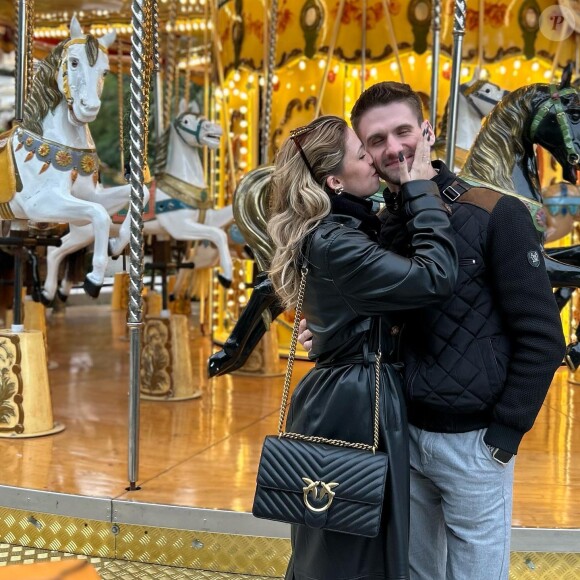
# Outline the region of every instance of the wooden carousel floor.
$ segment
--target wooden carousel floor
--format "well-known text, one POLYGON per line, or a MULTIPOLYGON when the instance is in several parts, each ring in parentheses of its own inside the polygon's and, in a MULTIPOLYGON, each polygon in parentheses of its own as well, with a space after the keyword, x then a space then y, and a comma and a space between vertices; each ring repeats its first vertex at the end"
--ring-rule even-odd
MULTIPOLYGON (((257 465, 263 437, 276 431, 282 379, 229 376, 208 380, 205 373, 207 359, 212 350, 210 340, 193 329, 191 334, 195 378, 204 394, 199 399, 177 402, 141 401, 141 422, 139 491, 127 492, 127 440, 128 342, 113 334, 113 329, 122 326, 118 313, 112 313, 108 305, 95 306, 69 306, 64 316, 48 318, 49 361, 58 363, 58 368, 49 371, 55 419, 67 427, 61 434, 31 439, 0 439, 0 484, 60 492, 174 505, 245 511, 251 511, 257 465)), ((580 387, 568 382, 568 373, 562 369, 557 375, 534 428, 525 438, 516 462, 513 526, 557 528, 580 528, 580 387)), ((297 362, 294 383, 310 367, 309 363, 297 362)))

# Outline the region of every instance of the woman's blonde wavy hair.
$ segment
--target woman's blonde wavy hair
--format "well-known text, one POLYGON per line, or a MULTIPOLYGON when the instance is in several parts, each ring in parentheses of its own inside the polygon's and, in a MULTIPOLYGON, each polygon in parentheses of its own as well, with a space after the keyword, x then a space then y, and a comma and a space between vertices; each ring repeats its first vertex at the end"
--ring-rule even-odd
POLYGON ((270 216, 267 229, 274 243, 275 250, 269 272, 274 288, 285 307, 290 308, 296 304, 300 280, 300 259, 305 239, 331 210, 330 191, 326 183, 327 176, 341 172, 346 149, 347 124, 343 119, 333 116, 322 116, 295 132, 283 144, 277 156, 275 168, 272 178, 270 201, 270 216), (300 154, 300 146, 311 169, 300 154))

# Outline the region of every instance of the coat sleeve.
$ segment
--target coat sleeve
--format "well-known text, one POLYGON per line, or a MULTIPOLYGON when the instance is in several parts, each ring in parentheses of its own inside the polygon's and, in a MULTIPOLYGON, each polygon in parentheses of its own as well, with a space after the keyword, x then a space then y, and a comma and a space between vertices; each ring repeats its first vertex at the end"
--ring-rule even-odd
POLYGON ((448 216, 435 184, 422 180, 408 183, 402 189, 402 197, 411 247, 411 257, 407 258, 386 250, 371 240, 362 232, 348 228, 340 229, 327 246, 324 268, 329 272, 336 290, 343 298, 347 306, 358 316, 373 315, 400 309, 413 309, 447 298, 453 290, 457 275, 457 256, 448 216))
POLYGON ((529 211, 518 199, 512 196, 504 196, 495 207, 488 223, 486 264, 495 298, 512 344, 512 349, 504 389, 499 400, 494 407, 492 420, 485 437, 486 443, 515 454, 523 436, 532 426, 539 412, 555 372, 561 363, 565 352, 565 345, 560 316, 543 260, 538 233, 533 225, 529 211))

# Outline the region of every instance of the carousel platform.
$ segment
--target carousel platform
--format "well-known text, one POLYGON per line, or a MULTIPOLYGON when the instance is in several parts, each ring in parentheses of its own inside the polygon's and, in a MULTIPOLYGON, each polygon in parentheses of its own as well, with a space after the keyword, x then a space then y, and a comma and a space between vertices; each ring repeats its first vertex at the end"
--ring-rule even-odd
MULTIPOLYGON (((282 577, 289 557, 289 527, 256 519, 250 514, 256 471, 263 438, 276 430, 282 377, 264 378, 237 375, 208 380, 204 372, 212 347, 209 337, 202 336, 191 318, 191 350, 194 360, 194 378, 202 392, 201 398, 171 402, 142 400, 141 409, 140 467, 137 491, 127 491, 127 439, 128 344, 124 334, 124 313, 112 311, 107 304, 68 306, 64 314, 48 316, 49 373, 54 419, 66 427, 61 433, 37 438, 0 438, 0 567, 24 561, 79 556, 91 558, 103 578, 228 578, 233 576, 282 577), (150 572, 139 566, 161 567, 150 572)), ((533 431, 526 436, 516 463, 511 578, 580 579, 580 385, 569 383, 567 371, 561 370, 557 374, 533 431)), ((297 362, 294 382, 310 367, 309 363, 297 362)))

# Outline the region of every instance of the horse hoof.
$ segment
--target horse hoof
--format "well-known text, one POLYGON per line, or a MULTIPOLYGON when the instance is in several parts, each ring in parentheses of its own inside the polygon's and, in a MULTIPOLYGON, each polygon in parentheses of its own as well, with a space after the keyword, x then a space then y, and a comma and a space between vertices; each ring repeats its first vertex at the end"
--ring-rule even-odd
POLYGON ((107 252, 109 257, 114 260, 117 260, 120 256, 120 254, 114 252, 111 241, 109 240, 107 248, 107 252))
POLYGON ((52 307, 54 303, 54 298, 51 299, 47 298, 43 292, 40 292, 39 296, 39 300, 41 304, 48 308, 52 307))
POLYGON ((227 278, 220 274, 218 274, 218 280, 221 285, 225 288, 227 289, 231 287, 232 281, 231 279, 227 278))
POLYGON ((84 282, 83 287, 84 291, 93 298, 97 298, 100 292, 101 286, 94 283, 87 277, 84 282))
POLYGON ((67 300, 69 296, 63 293, 59 290, 57 290, 57 295, 60 302, 65 303, 66 303, 67 300))

